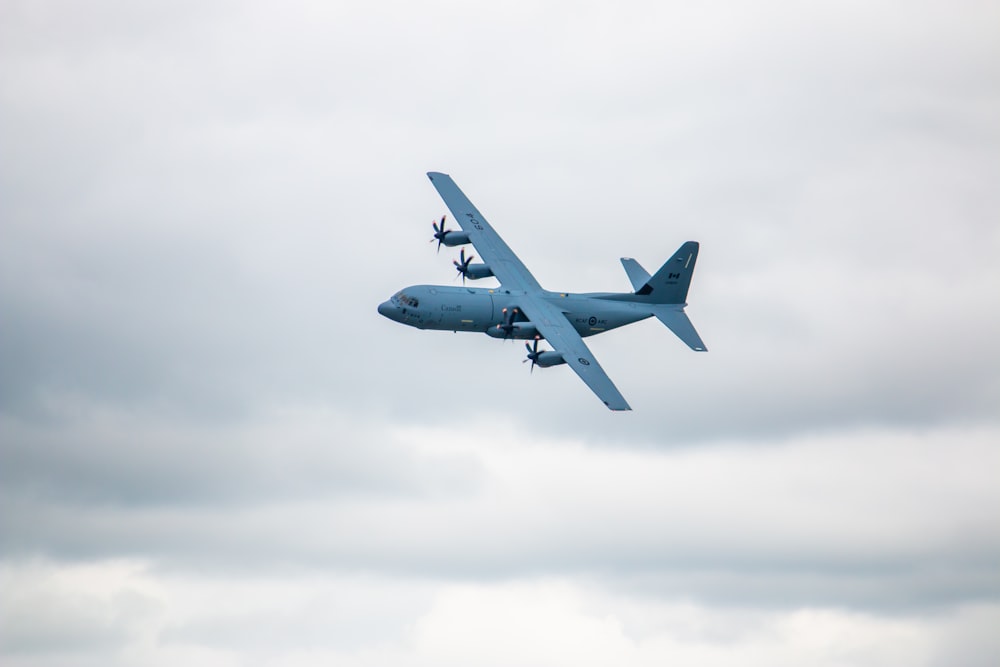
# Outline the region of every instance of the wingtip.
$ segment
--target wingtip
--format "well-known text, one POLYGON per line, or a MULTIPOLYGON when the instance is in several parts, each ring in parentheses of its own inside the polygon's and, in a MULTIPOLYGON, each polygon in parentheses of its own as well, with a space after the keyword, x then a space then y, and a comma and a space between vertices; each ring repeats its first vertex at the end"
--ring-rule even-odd
POLYGON ((436 172, 432 171, 427 173, 428 178, 433 181, 435 177, 439 176, 446 177, 449 175, 441 172, 436 172))

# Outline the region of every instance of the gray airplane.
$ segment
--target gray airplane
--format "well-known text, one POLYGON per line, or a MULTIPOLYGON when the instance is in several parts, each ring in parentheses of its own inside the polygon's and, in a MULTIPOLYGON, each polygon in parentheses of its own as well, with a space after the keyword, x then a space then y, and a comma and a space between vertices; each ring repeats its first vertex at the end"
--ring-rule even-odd
POLYGON ((444 217, 434 224, 433 242, 450 247, 471 244, 485 262, 473 264, 474 255, 466 255, 464 247, 454 264, 463 281, 463 287, 420 285, 405 288, 378 306, 378 312, 389 319, 421 329, 478 332, 500 339, 518 339, 534 341, 525 344, 531 368, 568 364, 610 410, 632 409, 583 342, 584 338, 655 316, 695 352, 707 349, 684 311, 688 291, 699 250, 698 242, 688 241, 652 276, 634 258, 620 259, 635 291, 631 293, 591 293, 579 294, 545 291, 448 174, 429 172, 429 177, 462 230, 446 230, 444 217), (464 287, 465 279, 474 280, 493 276, 501 285, 494 288, 464 287), (547 340, 553 350, 539 349, 539 339, 547 340))

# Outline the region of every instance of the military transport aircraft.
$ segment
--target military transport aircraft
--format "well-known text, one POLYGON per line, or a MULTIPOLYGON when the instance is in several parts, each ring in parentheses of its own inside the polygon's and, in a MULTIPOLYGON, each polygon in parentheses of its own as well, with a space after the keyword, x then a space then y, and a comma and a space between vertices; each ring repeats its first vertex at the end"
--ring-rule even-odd
POLYGON ((405 288, 378 306, 378 312, 389 319, 421 329, 480 332, 495 338, 528 340, 526 362, 543 367, 568 364, 610 410, 631 410, 629 405, 581 339, 655 316, 695 352, 707 349, 684 311, 688 291, 700 244, 688 241, 652 276, 632 258, 620 259, 635 291, 631 293, 597 293, 575 294, 545 290, 448 175, 430 171, 429 177, 462 230, 446 230, 444 217, 434 224, 433 242, 450 247, 471 244, 486 263, 472 264, 474 257, 461 250, 460 259, 453 262, 463 280, 463 287, 419 285, 405 288), (465 278, 472 280, 493 276, 501 283, 497 288, 473 288, 464 286, 465 278), (554 349, 539 350, 539 339, 545 339, 554 349))

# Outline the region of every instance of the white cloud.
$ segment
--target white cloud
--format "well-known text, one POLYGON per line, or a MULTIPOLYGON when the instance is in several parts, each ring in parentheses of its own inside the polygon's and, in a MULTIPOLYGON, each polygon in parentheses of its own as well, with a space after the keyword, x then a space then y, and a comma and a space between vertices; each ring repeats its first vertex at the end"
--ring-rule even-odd
MULTIPOLYGON (((549 665, 687 662, 703 664, 793 665, 805 660, 817 665, 954 664, 986 665, 999 648, 992 629, 1000 615, 997 605, 966 605, 928 614, 882 615, 831 608, 769 609, 702 605, 681 600, 661 600, 613 594, 585 582, 546 578, 487 584, 457 584, 355 575, 318 575, 244 579, 225 577, 208 578, 159 572, 134 561, 108 561, 82 566, 61 567, 42 562, 4 570, 5 665, 57 664, 75 655, 66 651, 76 640, 64 622, 85 598, 89 624, 117 616, 127 619, 127 630, 101 652, 105 664, 162 665, 182 660, 218 664, 245 664, 249 661, 301 665, 378 663, 400 665, 504 664, 549 665), (23 642, 29 632, 45 637, 43 645, 23 642)), ((81 647, 92 647, 92 633, 81 647)))

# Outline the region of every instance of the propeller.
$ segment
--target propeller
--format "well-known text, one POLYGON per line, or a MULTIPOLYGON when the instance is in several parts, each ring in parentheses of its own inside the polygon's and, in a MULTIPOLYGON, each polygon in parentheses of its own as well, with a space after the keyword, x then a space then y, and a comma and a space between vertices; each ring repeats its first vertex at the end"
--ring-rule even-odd
POLYGON ((469 265, 475 257, 471 253, 467 259, 463 247, 460 254, 460 260, 453 260, 453 264, 455 265, 457 271, 462 277, 463 284, 464 285, 469 265))
POLYGON ((508 309, 507 307, 502 310, 503 316, 503 322, 497 325, 497 329, 504 332, 504 341, 511 336, 514 330, 514 321, 519 311, 517 308, 508 309))
POLYGON ((435 232, 433 238, 429 241, 432 243, 437 239, 437 251, 439 252, 445 237, 451 231, 445 229, 445 225, 446 215, 441 217, 440 224, 432 221, 432 225, 435 232))
POLYGON ((531 361, 530 371, 532 374, 540 353, 539 353, 538 349, 539 337, 536 336, 532 347, 526 341, 525 346, 528 353, 527 358, 522 361, 523 364, 531 361))

